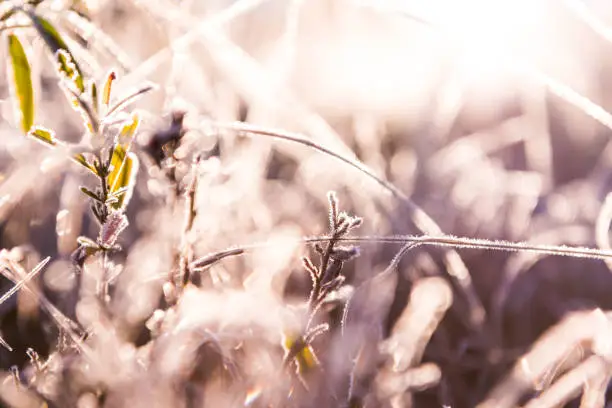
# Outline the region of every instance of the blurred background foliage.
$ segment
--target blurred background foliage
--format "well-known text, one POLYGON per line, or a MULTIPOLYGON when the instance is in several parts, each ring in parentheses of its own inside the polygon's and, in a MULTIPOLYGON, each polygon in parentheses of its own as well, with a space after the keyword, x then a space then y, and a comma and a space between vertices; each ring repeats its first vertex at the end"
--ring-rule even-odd
MULTIPOLYGON (((118 73, 114 88, 121 93, 149 80, 159 88, 133 104, 143 117, 133 149, 143 162, 127 212, 130 223, 120 239, 123 250, 112 258, 122 271, 112 286, 108 317, 101 319, 87 302, 88 275, 75 273, 70 257, 80 235, 96 237, 99 229, 78 186, 93 182, 90 175, 19 132, 9 82, 0 79, 0 248, 11 250, 27 271, 48 255, 53 259, 33 284, 66 315, 84 325, 97 323, 107 333, 91 345, 104 364, 78 381, 66 362, 40 393, 61 406, 188 406, 289 405, 265 392, 282 355, 277 309, 290 309, 307 298, 311 282, 299 259, 311 250, 295 242, 299 237, 327 234, 327 191, 337 191, 343 210, 363 218, 360 235, 420 234, 407 207, 374 182, 330 157, 300 145, 216 129, 211 123, 239 121, 304 134, 323 146, 358 160, 409 196, 448 235, 609 249, 610 189, 612 185, 611 100, 612 6, 605 1, 555 0, 477 1, 237 0, 47 0, 36 6, 62 33, 89 78, 102 82, 111 68, 118 73), (186 334, 152 342, 149 321, 163 298, 163 282, 174 265, 173 251, 181 237, 184 207, 171 205, 171 186, 144 150, 152 138, 169 125, 172 112, 184 111, 186 133, 176 153, 178 181, 189 175, 192 156, 202 153, 208 158, 198 169, 197 212, 190 239, 196 256, 271 239, 275 243, 214 265, 200 276, 200 293, 186 293, 177 316, 225 351, 207 354, 186 334), (229 355, 244 340, 244 374, 258 386, 232 389, 214 369, 216 356, 229 355), (139 353, 153 353, 147 377, 135 378, 139 353), (180 344, 199 350, 185 356, 172 350, 180 344), (191 358, 204 372, 183 368, 191 358), (148 396, 151 385, 164 383, 148 396)), ((481 326, 470 320, 474 307, 457 281, 449 279, 442 249, 416 248, 400 260, 396 283, 373 292, 389 305, 381 317, 382 338, 392 339, 419 285, 426 282, 422 304, 445 316, 433 321, 421 361, 435 364, 442 374, 427 387, 409 386, 410 400, 393 400, 395 405, 471 407, 485 400, 541 335, 572 312, 612 308, 612 275, 605 261, 467 249, 459 251, 485 315, 481 326)), ((0 349, 0 367, 5 378, 0 397, 8 406, 31 406, 9 392, 11 366, 32 370, 28 347, 45 359, 61 348, 62 333, 25 290, 0 305, 0 334, 15 350, 0 349)), ((83 132, 81 119, 66 101, 43 41, 29 27, 11 29, 23 39, 32 70, 37 124, 53 129, 60 140, 78 143, 83 132)), ((295 406, 340 406, 325 386, 344 392, 348 379, 335 372, 341 309, 329 311, 333 334, 313 343, 326 370, 308 392, 295 391, 295 406)), ((388 266, 398 245, 363 243, 359 257, 345 265, 346 280, 355 288, 388 266)), ((7 41, 2 41, 0 60, 8 61, 7 41)), ((6 278, 0 284, 3 293, 13 285, 6 278)), ((6 78, 8 64, 0 64, 0 78, 6 78)), ((385 406, 383 397, 364 406, 385 406)), ((525 399, 540 395, 535 391, 519 393, 525 399)), ((568 369, 556 368, 545 372, 561 375, 568 369)), ((402 336, 412 336, 409 323, 402 336)))

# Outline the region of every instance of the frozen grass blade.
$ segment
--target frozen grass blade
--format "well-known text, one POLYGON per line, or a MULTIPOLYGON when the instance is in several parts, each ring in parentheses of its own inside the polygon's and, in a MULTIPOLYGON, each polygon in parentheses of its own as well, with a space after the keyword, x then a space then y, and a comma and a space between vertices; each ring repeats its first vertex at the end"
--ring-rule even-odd
POLYGON ((245 249, 241 248, 235 248, 233 249, 229 249, 218 252, 213 253, 199 258, 195 260, 189 265, 189 269, 194 270, 200 270, 209 267, 225 258, 232 256, 236 256, 244 254, 245 249))
POLYGON ((7 292, 0 298, 0 304, 4 303, 8 299, 14 294, 18 291, 37 274, 44 268, 51 258, 49 256, 42 261, 30 272, 20 281, 16 284, 7 292))
MULTIPOLYGON (((549 163, 534 166, 543 145, 535 143, 533 109, 539 116, 555 116, 541 110, 551 107, 550 93, 562 98, 553 98, 553 109, 566 100, 607 126, 612 125, 612 115, 564 85, 519 60, 509 62, 511 69, 528 74, 522 76, 534 88, 518 90, 524 98, 519 101, 523 115, 515 117, 523 129, 505 128, 498 132, 488 126, 481 137, 461 138, 454 145, 455 131, 471 130, 471 126, 463 126, 464 112, 453 111, 461 103, 470 111, 467 92, 447 105, 453 105, 442 125, 435 114, 433 121, 401 115, 399 127, 395 127, 395 119, 386 117, 386 92, 369 96, 370 85, 376 88, 379 79, 394 88, 393 81, 400 77, 398 91, 403 90, 404 80, 414 80, 410 75, 382 77, 387 71, 367 72, 374 77, 372 83, 347 81, 357 88, 345 87, 344 77, 320 95, 317 81, 305 93, 309 103, 302 101, 304 63, 316 65, 316 76, 330 72, 327 58, 307 61, 313 45, 309 37, 313 16, 341 20, 342 30, 330 27, 329 35, 321 38, 324 43, 319 51, 351 51, 355 42, 362 41, 361 30, 382 22, 366 10, 353 10, 351 1, 329 11, 321 2, 291 1, 253 10, 267 0, 239 0, 217 13, 216 7, 192 2, 130 0, 129 11, 122 16, 162 28, 163 34, 134 45, 142 47, 134 55, 155 55, 124 78, 140 84, 147 69, 156 69, 155 79, 164 82, 160 62, 177 55, 167 84, 164 106, 179 104, 185 97, 187 121, 175 120, 169 130, 156 130, 150 143, 143 147, 147 155, 160 148, 147 172, 147 184, 138 188, 146 194, 148 190, 159 199, 145 203, 146 211, 125 211, 120 199, 130 195, 133 184, 129 156, 139 121, 122 109, 141 95, 138 91, 123 98, 124 82, 114 85, 112 102, 110 90, 114 77, 112 73, 106 85, 79 77, 71 56, 62 45, 71 47, 87 71, 99 77, 117 44, 96 27, 89 27, 89 19, 107 18, 98 7, 90 14, 83 2, 77 2, 71 11, 62 2, 27 1, 13 19, 4 3, 0 7, 0 31, 29 20, 25 14, 38 13, 49 25, 43 33, 35 20, 22 32, 33 37, 43 37, 60 67, 61 87, 84 116, 92 134, 92 146, 76 145, 61 140, 72 140, 73 135, 53 124, 60 139, 51 130, 31 126, 29 136, 53 150, 53 158, 6 145, 9 161, 0 167, 0 216, 8 227, 2 233, 18 233, 28 226, 19 224, 39 205, 51 211, 48 200, 49 186, 38 182, 54 179, 63 184, 64 161, 69 157, 94 174, 99 184, 80 188, 86 197, 80 195, 76 184, 75 200, 67 198, 69 188, 61 187, 61 211, 69 211, 76 220, 84 209, 85 199, 90 203, 101 228, 97 241, 76 235, 83 225, 73 225, 70 241, 76 239, 83 257, 59 260, 46 272, 44 281, 50 291, 73 291, 60 299, 57 307, 46 298, 40 286, 22 283, 29 276, 20 263, 23 260, 18 250, 6 259, 6 277, 33 295, 32 303, 44 313, 48 312, 62 333, 57 343, 45 336, 44 342, 51 343, 50 374, 55 374, 53 362, 61 372, 56 388, 61 396, 51 397, 48 406, 64 406, 64 395, 72 402, 114 406, 129 394, 167 405, 185 398, 199 406, 204 393, 207 401, 222 407, 242 404, 267 406, 336 406, 348 393, 358 398, 348 404, 401 406, 420 402, 421 394, 412 401, 413 393, 434 386, 430 394, 438 396, 438 406, 474 405, 493 388, 489 374, 503 369, 525 350, 515 350, 505 336, 494 336, 505 315, 495 312, 498 304, 504 304, 505 296, 499 296, 499 288, 509 288, 521 272, 531 280, 539 271, 531 270, 541 255, 576 257, 612 262, 612 249, 607 236, 612 212, 608 200, 601 208, 596 227, 597 248, 532 243, 583 245, 592 240, 591 222, 608 187, 608 168, 592 179, 585 177, 577 182, 587 184, 586 193, 566 197, 570 208, 554 208, 556 196, 549 201, 548 192, 556 195, 556 177, 551 186, 539 187, 542 173, 549 177, 549 163), (333 182, 340 183, 356 194, 351 204, 376 229, 389 227, 395 234, 406 224, 416 234, 350 236, 347 224, 338 220, 346 218, 330 195, 330 235, 296 238, 305 232, 315 215, 300 207, 308 206, 313 191, 321 185, 295 185, 295 171, 277 176, 276 171, 296 168, 291 160, 322 153, 341 163, 340 168, 347 176, 333 182), (223 248, 241 237, 248 243, 263 219, 265 234, 279 227, 278 220, 294 219, 299 225, 289 231, 287 242, 314 244, 314 252, 322 255, 321 263, 307 258, 302 263, 309 277, 288 281, 297 266, 289 257, 294 257, 293 249, 277 248, 211 270, 200 279, 193 272, 202 272, 227 258, 246 254, 251 249, 279 245, 278 241, 250 244, 202 256, 193 257, 196 249, 199 251, 216 244, 223 248), (243 165, 237 161, 238 172, 229 175, 217 168, 210 174, 201 174, 200 191, 196 195, 196 178, 189 178, 191 148, 207 148, 216 165, 237 157, 234 154, 256 159, 243 165), (434 220, 411 200, 424 200, 432 211, 449 211, 440 218, 467 235, 480 231, 472 221, 494 220, 485 233, 495 237, 531 240, 528 243, 444 235, 434 220), (341 272, 342 263, 354 259, 362 251, 355 265, 358 277, 369 274, 389 245, 404 247, 382 274, 365 277, 368 283, 355 289, 341 272), (277 382, 265 372, 282 371, 281 334, 292 335, 285 349, 292 349, 310 388, 302 393, 293 375, 277 382), (357 91, 376 106, 376 112, 353 110, 352 102, 338 110, 349 113, 329 116, 328 105, 319 105, 319 96, 343 98, 345 91, 357 91), (435 247, 415 254, 415 265, 409 265, 404 277, 411 280, 412 297, 390 334, 387 320, 400 314, 408 282, 398 282, 395 269, 404 252, 421 246, 435 247), (477 193, 488 186, 457 182, 454 171, 461 168, 461 178, 495 167, 495 174, 513 179, 506 185, 487 191, 482 201, 477 193), (467 249, 474 256, 474 270, 469 272, 479 278, 479 293, 494 303, 485 325, 480 325, 485 315, 466 268, 456 251, 467 249), (197 133, 189 130, 194 108, 202 110, 213 119, 202 122, 206 135, 218 143, 209 151, 207 146, 197 146, 197 133), (547 229, 550 215, 556 221, 576 210, 573 206, 585 204, 586 212, 578 215, 588 223, 571 224, 572 229, 547 229), (303 132, 303 135, 272 128, 260 128, 243 122, 214 123, 216 119, 244 117, 285 125, 303 132), (211 354, 210 347, 193 347, 177 329, 189 328, 199 338, 207 332, 219 348, 211 354), (246 363, 245 372, 233 374, 230 393, 219 372, 207 369, 231 360, 239 370, 246 363), (250 165, 258 182, 248 186, 248 194, 240 203, 232 200, 241 193, 242 170, 250 165), (343 336, 336 309, 353 296, 347 336, 343 336), (407 130, 403 125, 418 124, 408 132, 418 132, 420 123, 432 129, 431 138, 417 136, 417 146, 401 137, 407 130), (119 235, 127 226, 127 217, 135 230, 126 240, 127 261, 113 253, 119 250, 119 235), (193 75, 201 75, 197 85, 210 81, 213 86, 201 96, 196 89, 188 89, 183 96, 180 87, 189 87, 193 75), (301 153, 291 150, 274 151, 270 138, 310 148, 301 153), (289 300, 311 280, 315 293, 301 300, 298 308, 289 300), (450 200, 445 204, 422 194, 443 185, 450 200), (392 184, 382 171, 375 171, 364 163, 374 163, 407 184, 392 184), (293 208, 266 206, 268 198, 297 203, 293 208), (500 275, 485 268, 490 259, 503 259, 500 275), (18 208, 28 191, 40 202, 18 208), (249 282, 250 276, 266 274, 265 286, 249 282), (547 98, 541 107, 523 103, 537 96, 547 98), (243 143, 243 135, 264 138, 263 143, 243 143), (508 257, 475 251, 512 251, 519 252, 508 257), (73 390, 71 379, 77 377, 77 386, 84 385, 87 396, 73 390), (527 168, 527 185, 513 176, 527 168), (501 140, 495 137, 514 130, 528 137, 514 135, 501 140), (353 137, 341 134, 331 124, 343 130, 352 125, 353 137), (259 329, 262 318, 282 317, 259 329), (204 55, 195 56, 186 46, 195 45, 204 55), (441 320, 450 307, 459 316, 441 320), (265 302, 274 301, 274 313, 266 313, 265 302), (451 276, 422 278, 441 270, 451 276), (177 280, 186 284, 184 290, 168 286, 177 280), (224 199, 239 207, 219 209, 224 199), (264 374, 251 375, 249 367, 258 366, 264 374), (175 76, 175 67, 184 68, 185 77, 175 76), (153 241, 139 253, 141 240, 153 241), (510 233, 492 230, 502 223, 510 233), (151 387, 151 384, 166 383, 177 387, 151 387), (452 303, 449 282, 457 292, 452 303), (461 143, 468 144, 470 156, 461 149, 461 143), (257 290, 251 301, 242 295, 257 290), (362 174, 369 179, 357 189, 362 174), (80 92, 78 83, 84 82, 87 92, 80 92), (231 134, 227 145, 219 136, 231 134), (62 314, 76 315, 78 324, 62 314), (267 36, 261 43, 252 33, 267 36), (343 29, 360 25, 354 33, 343 29), (478 384, 472 389, 473 370, 478 384), (265 18, 266 27, 259 27, 260 18, 265 18), (103 44, 90 36, 100 34, 103 44), (68 29, 62 40, 58 30, 68 29), (64 206, 63 203, 78 202, 78 206, 64 206), (538 236, 543 223, 546 235, 538 236), (595 193, 591 187, 603 181, 595 193), (405 192, 414 186, 414 196, 405 192), (405 164, 409 163, 409 172, 403 173, 405 164), (504 200, 492 198, 498 192, 504 200), (167 346, 168 336, 176 338, 167 346), (248 223, 240 223, 246 213, 248 223), (170 200, 163 188, 169 187, 170 200), (318 324, 330 316, 329 323, 318 324), (186 353, 180 347, 193 348, 186 353), (386 199, 379 201, 382 190, 386 199), (526 192, 528 204, 522 202, 526 192), (285 152, 290 163, 284 163, 285 152)), ((592 346, 596 333, 589 332, 603 321, 580 315, 574 326, 541 347, 539 342, 523 357, 526 376, 508 376, 502 403, 518 395, 519 402, 535 388, 540 394, 530 402, 557 404, 583 390, 583 406, 601 406, 609 374, 606 367, 590 377, 577 360, 563 358, 575 343, 573 336, 582 336, 579 319, 588 325, 583 332, 594 335, 576 339, 579 347, 604 356, 592 346), (588 385, 581 385, 580 376, 589 377, 588 385), (569 380, 555 379, 566 371, 569 380)), ((32 369, 39 380, 46 380, 37 361, 13 377, 25 392, 42 384, 23 381, 32 369)), ((392 40, 392 46, 404 47, 404 29, 413 27, 393 27, 399 43, 392 40)), ((130 34, 114 32, 120 46, 132 47, 130 34)), ((585 266, 585 283, 600 262, 581 262, 585 266)), ((334 66, 331 68, 350 71, 351 76, 360 74, 360 65, 334 66)), ((404 94, 393 89, 388 93, 395 98, 413 97, 414 87, 404 94)), ((538 133, 556 134, 556 122, 551 118, 550 129, 538 129, 538 133)), ((365 38, 365 45, 376 45, 380 38, 365 38)), ((47 80, 37 69, 34 81, 47 80)), ((445 103, 443 94, 430 103, 445 103)), ((5 335, 15 328, 3 325, 5 335)), ((567 307, 574 307, 575 299, 568 299, 567 307)), ((384 59, 371 62, 382 68, 384 59)), ((595 124, 589 117, 578 120, 595 124)), ((522 335, 534 334, 526 327, 522 335)), ((423 25, 430 22, 412 18, 423 25)), ((131 20, 125 26, 135 28, 131 20)))
POLYGON ((542 245, 537 245, 521 242, 513 242, 501 240, 492 240, 451 236, 420 236, 398 235, 399 236, 377 237, 349 237, 345 239, 352 242, 360 242, 367 241, 374 242, 401 243, 410 242, 416 245, 422 245, 471 249, 480 249, 513 252, 522 251, 533 252, 541 254, 582 258, 597 259, 601 260, 612 259, 612 251, 583 247, 576 247, 561 245, 556 246, 542 245))
MULTIPOLYGON (((41 291, 37 288, 26 285, 22 289, 34 296, 55 322, 57 326, 65 332, 76 347, 86 356, 92 361, 94 357, 81 339, 81 335, 77 333, 78 325, 69 318, 47 299, 41 291)), ((0 260, 5 266, 5 270, 8 272, 5 276, 17 285, 27 275, 22 266, 0 251, 0 260)))
MULTIPOLYGON (((412 248, 423 245, 438 247, 452 247, 458 249, 477 249, 510 252, 526 251, 545 255, 592 259, 597 260, 612 260, 612 250, 560 245, 536 245, 523 242, 513 242, 501 240, 492 240, 444 235, 439 236, 411 235, 393 235, 389 236, 350 236, 337 238, 338 242, 370 243, 409 244, 412 248)), ((190 267, 195 269, 206 267, 221 260, 226 257, 234 255, 240 255, 250 250, 275 245, 273 241, 256 243, 233 247, 209 254, 193 262, 190 267)), ((294 243, 307 244, 328 242, 333 237, 329 236, 319 236, 315 237, 306 237, 299 239, 294 243)))
MULTIPOLYGON (((16 293, 34 277, 46 266, 50 259, 50 257, 47 257, 34 267, 31 272, 30 272, 18 282, 8 291, 0 297, 0 305, 6 301, 12 296, 16 293)), ((13 349, 0 337, 0 344, 7 348, 10 352, 13 349)))
POLYGON ((4 347, 8 350, 12 352, 13 350, 11 346, 0 336, 0 345, 4 347))
MULTIPOLYGON (((156 86, 152 84, 145 84, 126 95, 116 102, 109 110, 106 115, 109 116, 121 110, 137 100, 144 95, 156 89, 156 86)), ((106 90, 106 86, 105 89, 105 100, 107 95, 106 90)))

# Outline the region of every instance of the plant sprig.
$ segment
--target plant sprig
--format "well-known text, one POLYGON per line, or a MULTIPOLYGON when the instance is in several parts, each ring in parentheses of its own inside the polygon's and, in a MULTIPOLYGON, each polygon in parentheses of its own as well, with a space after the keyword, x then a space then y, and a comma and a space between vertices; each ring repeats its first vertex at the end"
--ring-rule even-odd
POLYGON ((311 345, 315 338, 329 330, 329 323, 314 325, 316 316, 330 294, 340 289, 345 281, 345 276, 341 274, 344 263, 358 256, 359 252, 358 247, 351 245, 340 246, 339 242, 343 239, 353 230, 359 227, 362 223, 362 219, 339 211, 339 203, 335 192, 329 192, 328 196, 329 208, 329 224, 330 234, 323 247, 320 242, 315 243, 314 248, 319 257, 318 266, 310 257, 302 257, 302 264, 312 280, 312 285, 307 304, 309 316, 302 334, 295 336, 285 334, 283 345, 285 349, 284 365, 285 367, 294 362, 296 366, 296 372, 303 383, 302 375, 308 370, 319 364, 311 345))

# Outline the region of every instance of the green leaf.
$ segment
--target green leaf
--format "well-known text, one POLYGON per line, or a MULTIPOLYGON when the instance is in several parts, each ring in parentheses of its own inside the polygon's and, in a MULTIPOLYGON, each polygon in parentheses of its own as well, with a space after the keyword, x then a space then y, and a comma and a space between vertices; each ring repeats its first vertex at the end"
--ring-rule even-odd
POLYGON ((129 150, 129 146, 130 146, 135 136, 139 126, 140 122, 140 115, 136 112, 134 112, 131 117, 131 120, 123 125, 120 132, 118 137, 119 143, 123 145, 129 150))
POLYGON ((33 126, 28 133, 28 136, 32 137, 45 144, 52 146, 56 146, 58 142, 55 136, 55 132, 49 129, 39 126, 33 126))
POLYGON ((84 155, 81 153, 77 153, 72 156, 72 160, 77 163, 81 165, 92 172, 94 175, 98 175, 98 173, 94 166, 88 162, 84 155))
POLYGON ((21 43, 16 35, 10 34, 8 37, 8 43, 10 58, 10 64, 12 68, 13 78, 13 86, 18 102, 20 113, 20 125, 24 133, 28 132, 33 124, 34 120, 34 99, 32 82, 31 77, 31 69, 23 47, 21 43))
POLYGON ((98 195, 85 187, 81 186, 80 189, 82 192, 94 200, 99 202, 103 202, 102 201, 98 195))
POLYGON ((93 105, 93 109, 96 114, 98 114, 100 108, 98 96, 98 92, 96 84, 94 81, 91 81, 90 86, 90 94, 93 105))
POLYGON ((103 88, 102 99, 102 104, 107 108, 108 108, 110 101, 112 86, 113 81, 116 79, 116 74, 113 70, 108 74, 103 88))
POLYGON ((138 169, 138 160, 135 154, 127 151, 125 146, 118 144, 115 147, 111 161, 112 169, 106 181, 110 187, 109 194, 117 197, 117 201, 110 204, 112 208, 119 210, 125 208, 130 199, 134 189, 135 179, 138 169), (119 192, 124 188, 125 192, 119 192))
MULTIPOLYGON (((76 63, 71 54, 65 49, 59 49, 56 53, 56 57, 58 64, 58 69, 60 73, 64 76, 64 80, 69 84, 74 85, 77 91, 84 92, 85 87, 83 78, 79 71, 78 71, 76 67, 76 63)), ((78 94, 80 92, 74 92, 78 94)))
POLYGON ((99 245, 94 241, 87 237, 83 236, 79 236, 77 239, 77 243, 85 247, 90 248, 98 249, 99 245))
POLYGON ((302 375, 311 370, 320 364, 318 359, 311 346, 305 343, 304 342, 303 338, 291 335, 287 333, 283 333, 283 347, 287 355, 293 356, 296 366, 296 370, 298 374, 302 375))
MULTIPOLYGON (((31 11, 27 12, 34 26, 50 50, 54 55, 58 55, 58 51, 62 51, 69 55, 76 74, 74 81, 77 88, 81 93, 85 91, 85 88, 83 80, 83 73, 70 50, 67 44, 59 33, 51 23, 41 16, 31 11)), ((62 63, 58 56, 58 61, 61 67, 62 63)), ((63 67, 59 69, 63 71, 63 67)), ((73 76, 68 75, 69 78, 73 76)))

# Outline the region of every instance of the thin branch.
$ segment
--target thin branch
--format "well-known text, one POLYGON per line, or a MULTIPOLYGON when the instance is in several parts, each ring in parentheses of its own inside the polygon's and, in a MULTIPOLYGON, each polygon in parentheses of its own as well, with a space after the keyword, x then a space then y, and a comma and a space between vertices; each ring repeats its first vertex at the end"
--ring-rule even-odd
MULTIPOLYGON (((605 250, 593 248, 560 245, 556 246, 548 245, 531 244, 526 242, 515 242, 500 240, 493 240, 445 235, 438 236, 416 235, 391 235, 389 236, 361 236, 336 238, 339 242, 410 244, 417 246, 424 245, 438 247, 451 247, 459 249, 479 249, 510 252, 523 251, 555 256, 562 256, 600 260, 612 260, 612 250, 605 250)), ((239 246, 234 246, 205 256, 194 261, 190 267, 195 268, 203 268, 232 255, 241 255, 248 251, 271 246, 277 244, 274 242, 261 242, 239 246)), ((317 236, 315 237, 304 237, 291 241, 297 244, 308 244, 324 242, 328 242, 334 237, 328 236, 317 236)))
POLYGON ((449 235, 443 236, 423 236, 397 235, 395 236, 379 237, 375 236, 369 237, 347 237, 343 239, 352 242, 406 243, 404 242, 411 242, 420 245, 426 245, 440 247, 446 247, 480 249, 511 252, 524 251, 557 256, 566 256, 578 258, 586 258, 604 260, 612 258, 612 250, 602 250, 594 248, 566 246, 564 245, 554 246, 531 244, 527 242, 515 242, 500 240, 491 240, 474 238, 458 237, 449 235))
POLYGON ((339 154, 301 134, 275 129, 265 128, 243 122, 214 122, 206 120, 201 124, 205 128, 211 126, 214 128, 241 132, 245 132, 251 135, 256 135, 265 136, 287 141, 298 143, 311 148, 328 155, 356 169, 380 185, 395 197, 405 202, 412 211, 422 211, 399 189, 391 183, 373 173, 369 168, 357 161, 339 154))
POLYGON ((120 110, 132 103, 145 94, 149 92, 157 89, 157 85, 152 84, 146 84, 138 88, 121 99, 116 102, 109 110, 106 114, 107 117, 120 110))
POLYGON ((0 33, 4 31, 16 29, 27 28, 31 28, 31 25, 27 24, 12 24, 8 25, 0 24, 0 33))

